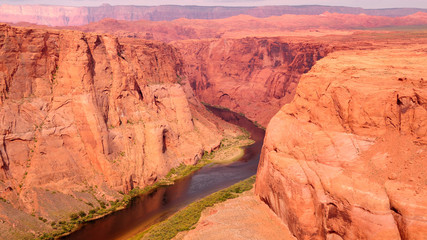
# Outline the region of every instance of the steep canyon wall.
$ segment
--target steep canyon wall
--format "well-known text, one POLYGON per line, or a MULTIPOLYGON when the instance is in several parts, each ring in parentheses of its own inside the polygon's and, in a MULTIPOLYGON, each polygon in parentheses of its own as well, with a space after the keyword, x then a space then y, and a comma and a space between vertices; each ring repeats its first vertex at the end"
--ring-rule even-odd
MULTIPOLYGON (((87 34, 74 31, 61 31, 10 27, 6 25, 0 25, 0 198, 0 216, 4 217, 0 227, 5 234, 34 234, 36 230, 31 228, 44 223, 29 215, 40 216, 50 221, 68 218, 69 214, 81 210, 87 211, 93 206, 99 206, 98 199, 107 202, 121 197, 119 191, 127 192, 133 188, 147 186, 165 175, 172 168, 184 164, 194 164, 200 159, 204 151, 210 151, 218 146, 222 138, 222 130, 228 125, 207 112, 194 96, 190 87, 179 81, 183 71, 181 61, 173 47, 162 43, 139 40, 120 39, 106 35, 87 34)), ((230 126, 230 132, 239 131, 230 126)), ((42 229, 51 227, 46 224, 42 229)))
POLYGON ((189 41, 180 41, 172 44, 179 49, 183 58, 184 68, 189 81, 199 99, 209 104, 221 106, 246 115, 250 119, 266 126, 273 115, 285 104, 292 100, 301 75, 309 71, 314 64, 329 53, 333 49, 327 45, 319 43, 293 42, 279 38, 257 38, 250 37, 241 39, 230 39, 189 41))
POLYGON ((399 41, 368 49, 352 49, 334 52, 322 59, 307 73, 302 76, 293 101, 283 107, 272 119, 268 126, 257 175, 256 192, 287 225, 298 239, 424 239, 427 234, 426 173, 427 145, 427 74, 425 66, 427 41, 425 37, 399 41))

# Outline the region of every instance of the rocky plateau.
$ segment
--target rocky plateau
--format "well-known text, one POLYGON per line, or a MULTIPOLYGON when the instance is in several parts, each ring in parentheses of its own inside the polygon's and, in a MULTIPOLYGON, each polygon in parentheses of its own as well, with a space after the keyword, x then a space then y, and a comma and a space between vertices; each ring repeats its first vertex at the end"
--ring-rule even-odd
POLYGON ((106 4, 95 7, 50 6, 46 5, 14 5, 2 4, 0 7, 0 21, 9 23, 26 22, 42 25, 57 26, 68 26, 83 25, 99 21, 106 18, 121 20, 135 21, 140 20, 163 21, 169 21, 182 18, 193 19, 217 19, 226 18, 239 15, 247 15, 262 18, 287 14, 304 15, 317 15, 328 12, 347 14, 363 14, 379 16, 399 17, 413 14, 420 11, 427 12, 427 9, 407 8, 381 9, 367 9, 351 7, 315 6, 266 6, 252 7, 190 6, 169 5, 153 6, 113 6, 106 4))
MULTIPOLYGON (((303 15, 287 14, 263 18, 255 17, 248 15, 239 15, 221 19, 205 20, 207 19, 189 19, 183 18, 170 21, 150 21, 146 20, 134 21, 119 20, 112 18, 106 18, 99 21, 80 26, 57 27, 59 28, 74 29, 86 32, 97 32, 113 34, 122 37, 128 37, 141 38, 166 42, 190 39, 224 38, 264 37, 296 35, 300 30, 305 35, 311 35, 328 34, 327 30, 339 30, 344 31, 371 28, 405 26, 423 26, 427 25, 427 13, 419 11, 410 15, 397 17, 378 16, 374 16, 363 14, 345 14, 333 12, 325 12, 318 15, 303 15)), ((20 23, 17 25, 29 25, 34 27, 38 26, 30 24, 20 23)))

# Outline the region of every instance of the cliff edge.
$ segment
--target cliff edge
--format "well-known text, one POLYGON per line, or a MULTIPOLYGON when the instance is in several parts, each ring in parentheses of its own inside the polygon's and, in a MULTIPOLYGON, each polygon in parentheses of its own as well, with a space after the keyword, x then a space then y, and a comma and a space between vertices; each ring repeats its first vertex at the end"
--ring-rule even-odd
POLYGON ((222 138, 222 127, 227 125, 207 111, 195 98, 189 85, 181 81, 182 63, 174 48, 164 43, 140 40, 120 39, 106 35, 88 34, 75 31, 61 31, 12 27, 0 24, 0 195, 1 237, 6 239, 19 238, 29 238, 51 228, 49 223, 69 218, 70 214, 95 208, 122 197, 120 192, 125 193, 136 187, 143 187, 153 183, 167 174, 169 170, 182 164, 195 164, 205 152, 218 147, 222 138))
POLYGON ((309 72, 301 77, 294 100, 279 111, 268 125, 256 182, 256 193, 289 227, 292 233, 299 239, 424 239, 427 234, 427 202, 426 198, 427 140, 427 72, 425 67, 427 43, 424 38, 419 39, 392 41, 379 47, 352 49, 337 51, 318 61, 309 72))

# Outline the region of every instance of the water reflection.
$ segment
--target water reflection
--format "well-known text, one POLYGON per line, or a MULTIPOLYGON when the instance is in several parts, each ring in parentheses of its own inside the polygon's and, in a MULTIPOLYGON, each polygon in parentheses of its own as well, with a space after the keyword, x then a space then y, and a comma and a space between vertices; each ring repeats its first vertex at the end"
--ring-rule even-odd
POLYGON ((262 143, 264 136, 264 130, 257 128, 254 124, 244 117, 227 110, 218 109, 209 107, 212 112, 227 121, 245 128, 251 133, 251 137, 255 140, 255 144, 245 148, 245 154, 239 161, 226 165, 220 165, 206 166, 193 174, 178 181, 173 185, 159 188, 150 194, 133 199, 128 208, 116 212, 99 219, 83 225, 79 230, 61 239, 80 239, 101 240, 126 239, 156 223, 165 219, 183 207, 194 201, 249 177, 256 174, 262 143))

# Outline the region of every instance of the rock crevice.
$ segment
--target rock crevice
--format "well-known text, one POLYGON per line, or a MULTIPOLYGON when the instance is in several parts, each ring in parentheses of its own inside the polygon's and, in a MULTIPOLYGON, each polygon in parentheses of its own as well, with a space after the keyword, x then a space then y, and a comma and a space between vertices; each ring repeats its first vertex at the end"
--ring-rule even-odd
POLYGON ((173 43, 179 50, 184 60, 184 70, 192 87, 200 100, 209 104, 225 107, 244 114, 250 119, 266 126, 271 117, 279 110, 282 105, 291 101, 294 96, 296 87, 302 74, 308 72, 318 60, 325 57, 333 48, 324 44, 298 42, 292 43, 280 38, 264 38, 248 37, 240 39, 202 40, 192 41, 181 41, 173 43))
POLYGON ((399 44, 391 49, 384 47, 368 50, 343 50, 334 52, 322 59, 307 73, 302 76, 294 99, 290 104, 286 105, 273 117, 268 126, 258 171, 255 191, 288 226, 293 234, 299 239, 422 239, 426 232, 425 177, 422 169, 426 168, 427 147, 425 143, 426 135, 427 112, 423 105, 423 100, 427 92, 418 84, 411 84, 426 73, 419 63, 426 61, 426 57, 412 53, 418 51, 418 45, 410 48, 399 44), (380 72, 387 68, 387 75, 377 76, 375 72, 380 72), (404 73, 407 81, 400 81, 397 76, 404 73), (401 57, 409 61, 402 65, 401 57), (344 74, 351 69, 351 75, 344 74))
MULTIPOLYGON (((118 191, 127 192, 136 187, 144 187, 165 176, 169 170, 182 164, 195 164, 203 153, 219 146, 221 140, 224 123, 207 111, 194 96, 187 82, 178 83, 178 76, 183 75, 182 64, 176 49, 163 43, 131 39, 120 39, 106 35, 90 34, 74 31, 17 28, 2 24, 0 31, 0 189, 7 188, 12 190, 0 192, 0 197, 11 203, 13 207, 29 218, 31 214, 53 221, 68 218, 69 214, 99 206, 99 201, 113 201, 121 197, 118 191)), ((229 126, 230 134, 240 132, 236 128, 229 126)), ((0 215, 8 209, 0 205, 0 215)))

